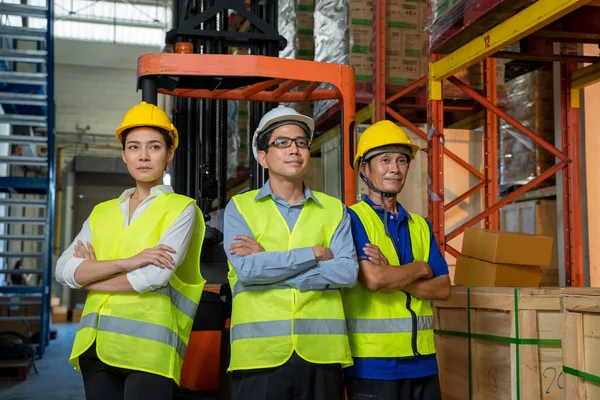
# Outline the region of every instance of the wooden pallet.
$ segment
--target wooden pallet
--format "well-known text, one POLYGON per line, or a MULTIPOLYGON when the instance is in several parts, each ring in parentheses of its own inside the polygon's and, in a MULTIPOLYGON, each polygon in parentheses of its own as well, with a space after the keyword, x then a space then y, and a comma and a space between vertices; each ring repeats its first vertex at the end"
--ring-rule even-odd
POLYGON ((560 288, 535 289, 531 288, 474 288, 454 287, 450 300, 434 302, 434 325, 436 332, 436 344, 443 398, 449 400, 485 399, 490 400, 525 399, 564 400, 564 381, 557 379, 562 370, 561 329, 561 307, 560 288))
POLYGON ((563 334, 563 350, 564 366, 563 373, 565 377, 566 389, 566 395, 565 400, 593 400, 600 399, 600 290, 596 290, 596 296, 582 296, 574 293, 563 297, 563 324, 565 328, 563 334))
POLYGON ((16 378, 21 381, 26 380, 28 376, 32 362, 31 360, 0 360, 0 377, 5 378, 16 378))

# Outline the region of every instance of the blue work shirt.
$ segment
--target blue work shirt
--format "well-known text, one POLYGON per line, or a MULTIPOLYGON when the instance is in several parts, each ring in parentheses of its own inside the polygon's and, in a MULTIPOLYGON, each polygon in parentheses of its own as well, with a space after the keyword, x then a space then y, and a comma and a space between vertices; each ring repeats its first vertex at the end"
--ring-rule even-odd
MULTIPOLYGON (((266 290, 283 285, 296 288, 301 291, 334 289, 344 287, 352 287, 356 284, 358 272, 358 264, 351 231, 349 215, 343 211, 343 218, 331 238, 329 247, 333 254, 334 259, 326 261, 317 261, 312 247, 290 249, 289 251, 267 251, 244 256, 230 255, 229 248, 235 242, 234 237, 238 235, 246 235, 254 239, 254 236, 244 218, 240 213, 234 201, 230 201, 226 207, 224 215, 224 232, 223 247, 240 281, 245 286, 258 290, 266 290)), ((293 206, 280 197, 273 193, 268 180, 259 191, 254 201, 257 201, 269 195, 292 232, 305 203, 309 201, 315 202, 318 206, 323 207, 308 187, 304 186, 304 200, 293 206)))
MULTIPOLYGON (((410 379, 434 375, 439 372, 435 355, 404 358, 392 358, 386 359, 376 358, 354 358, 354 365, 346 369, 344 373, 349 376, 366 379, 389 380, 410 379)), ((407 264, 414 261, 408 224, 411 217, 398 202, 397 206, 398 214, 388 213, 387 227, 399 253, 398 257, 401 265, 407 264)), ((368 259, 362 249, 370 242, 364 226, 357 215, 353 210, 348 209, 351 219, 352 232, 357 254, 359 261, 368 259)), ((448 274, 448 266, 440 251, 430 226, 428 222, 430 233, 430 253, 427 261, 433 271, 435 277, 448 274)), ((370 205, 383 221, 384 213, 384 208, 367 197, 365 201, 370 205)))

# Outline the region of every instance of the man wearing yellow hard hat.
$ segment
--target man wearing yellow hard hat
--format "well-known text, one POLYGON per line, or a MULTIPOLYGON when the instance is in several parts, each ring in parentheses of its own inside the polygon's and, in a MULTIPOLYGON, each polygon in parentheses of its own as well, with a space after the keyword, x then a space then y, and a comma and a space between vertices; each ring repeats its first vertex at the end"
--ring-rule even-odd
POLYGON ((352 231, 360 266, 359 281, 354 288, 344 288, 342 292, 354 365, 345 370, 346 386, 349 398, 369 397, 385 399, 406 399, 441 400, 433 332, 433 316, 430 300, 447 298, 450 293, 448 267, 438 247, 430 225, 423 217, 406 211, 396 199, 405 184, 411 161, 417 156, 419 147, 412 143, 404 130, 390 121, 383 120, 374 124, 364 131, 358 142, 354 167, 369 188, 368 198, 350 207, 352 231))
POLYGON ((97 205, 74 240, 58 260, 55 275, 58 282, 74 289, 84 287, 89 290, 69 361, 82 373, 86 399, 172 399, 178 383, 190 333, 205 281, 200 273, 199 260, 205 229, 204 219, 194 200, 174 193, 171 187, 162 184, 164 171, 178 145, 178 133, 165 112, 156 106, 142 102, 128 111, 115 135, 123 147, 122 158, 136 183, 135 187, 127 190, 118 198, 97 205))

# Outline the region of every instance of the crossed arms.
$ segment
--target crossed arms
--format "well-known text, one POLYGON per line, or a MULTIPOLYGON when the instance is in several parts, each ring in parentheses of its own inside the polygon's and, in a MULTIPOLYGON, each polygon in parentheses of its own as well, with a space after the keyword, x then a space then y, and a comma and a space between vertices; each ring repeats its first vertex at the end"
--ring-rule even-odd
POLYGON ((250 229, 232 200, 226 207, 224 217, 224 235, 223 246, 240 282, 246 286, 255 285, 283 285, 296 288, 301 291, 331 289, 355 286, 358 273, 358 265, 350 228, 350 219, 345 211, 342 221, 331 238, 329 248, 318 246, 293 249, 286 251, 266 251, 255 239, 250 229))

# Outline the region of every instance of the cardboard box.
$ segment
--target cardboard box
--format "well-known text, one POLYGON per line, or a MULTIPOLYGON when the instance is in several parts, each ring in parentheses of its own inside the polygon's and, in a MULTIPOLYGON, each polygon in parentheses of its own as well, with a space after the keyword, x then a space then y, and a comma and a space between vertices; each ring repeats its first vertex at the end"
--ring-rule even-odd
POLYGON ((52 322, 55 323, 60 323, 67 322, 67 307, 65 306, 54 306, 56 307, 52 307, 52 322))
POLYGON ((388 55, 393 55, 408 58, 419 58, 426 62, 428 41, 426 32, 420 31, 415 31, 396 28, 387 28, 387 36, 386 51, 388 55))
POLYGON ((396 0, 388 0, 386 4, 386 10, 388 22, 388 28, 395 28, 415 30, 423 30, 424 27, 422 22, 424 17, 422 15, 423 6, 420 1, 396 0))
POLYGON ((486 230, 471 228, 466 228, 464 233, 462 251, 462 255, 493 263, 541 266, 549 266, 551 263, 553 239, 549 237, 508 232, 486 230))
POLYGON ((296 30, 299 35, 308 35, 312 36, 314 32, 314 15, 313 11, 305 11, 299 8, 296 14, 296 30))
POLYGON ((421 58, 425 59, 427 57, 427 53, 428 39, 426 33, 421 31, 414 32, 412 31, 402 31, 402 56, 409 58, 421 58))
POLYGON ((370 83, 373 81, 373 58, 372 54, 350 54, 350 64, 354 67, 355 71, 355 78, 357 82, 370 83))
POLYGON ((375 11, 374 2, 371 0, 354 0, 350 2, 349 7, 350 23, 352 24, 356 20, 373 20, 375 17, 375 11))
POLYGON ((27 303, 25 307, 26 312, 24 313, 28 316, 41 316, 41 304, 42 300, 41 295, 36 296, 26 296, 22 297, 22 301, 27 303))
MULTIPOLYGON (((483 66, 482 62, 477 64, 473 65, 468 68, 469 81, 469 85, 474 89, 483 90, 484 75, 483 66)), ((496 85, 499 90, 505 90, 505 64, 502 60, 498 60, 496 67, 496 85)))
POLYGON ((405 58, 397 56, 388 56, 386 64, 387 74, 387 83, 393 85, 408 85, 421 78, 422 67, 421 66, 422 60, 405 58))
POLYGON ((8 315, 12 317, 21 316, 26 316, 26 309, 25 305, 20 305, 20 304, 22 300, 22 296, 9 296, 8 299, 9 303, 10 303, 8 311, 8 315))
POLYGON ((299 35, 296 37, 297 43, 297 59, 312 60, 314 59, 314 50, 315 52, 314 38, 312 35, 308 36, 303 35, 299 35))
POLYGON ((56 296, 52 295, 51 298, 51 306, 59 306, 60 304, 60 299, 56 296))
POLYGON ((11 331, 16 332, 28 337, 40 331, 41 323, 42 322, 38 320, 25 319, 21 320, 10 320, 1 322, 3 331, 11 331))
POLYGON ((369 24, 360 25, 352 24, 349 29, 350 31, 350 53, 358 53, 362 54, 371 53, 373 48, 374 41, 374 37, 373 26, 369 24))
POLYGON ((458 285, 480 287, 539 287, 541 279, 541 271, 539 266, 522 265, 493 263, 471 258, 460 256, 457 261, 454 278, 454 283, 458 285))

